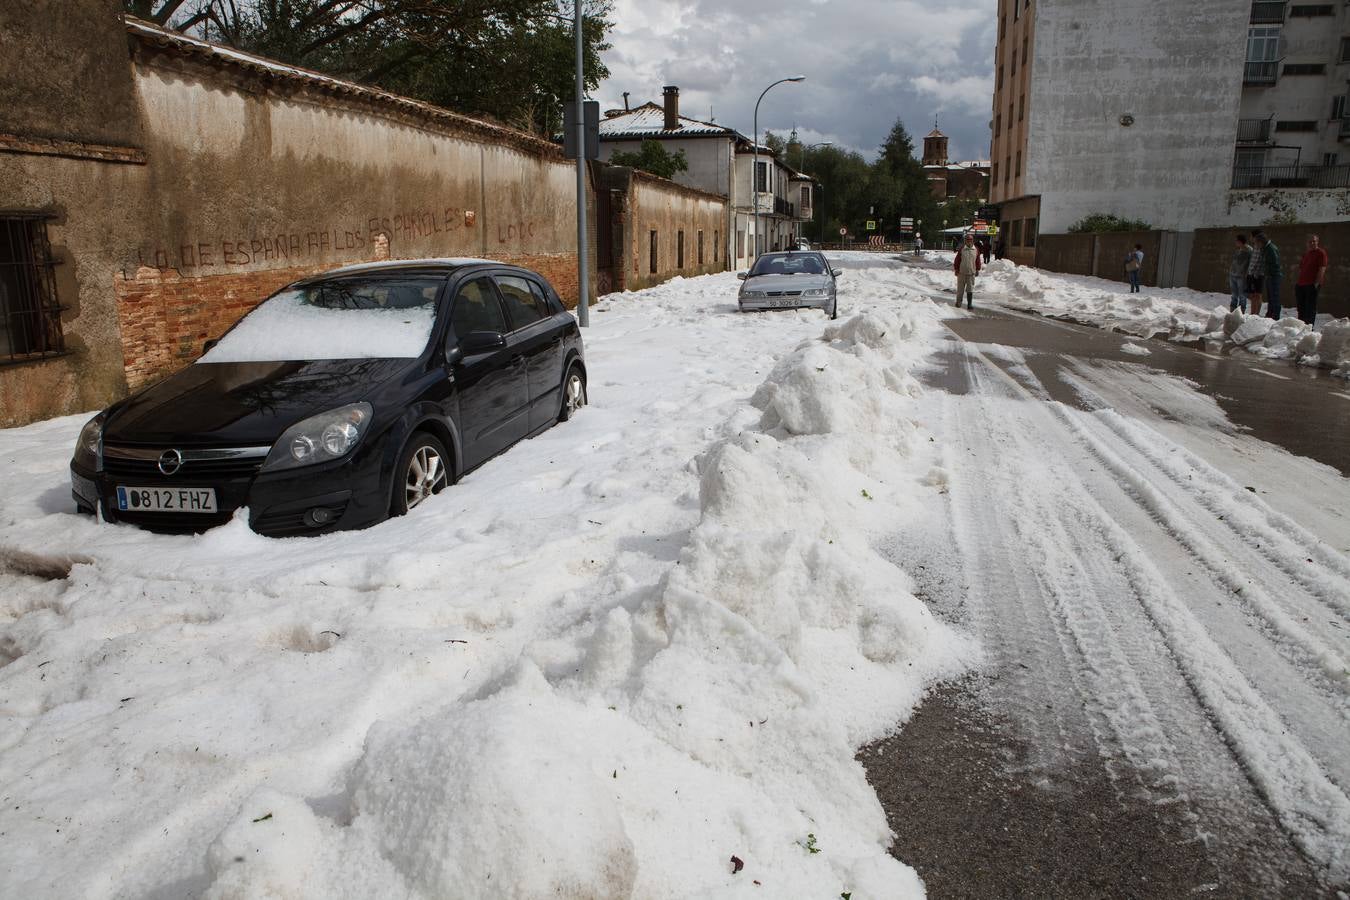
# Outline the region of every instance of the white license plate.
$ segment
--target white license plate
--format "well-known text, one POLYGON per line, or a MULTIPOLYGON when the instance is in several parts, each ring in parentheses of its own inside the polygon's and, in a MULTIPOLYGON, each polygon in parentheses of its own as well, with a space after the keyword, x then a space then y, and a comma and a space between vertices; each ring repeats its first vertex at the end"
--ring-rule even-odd
POLYGON ((119 511, 181 512, 190 513, 217 513, 215 488, 172 487, 174 488, 123 486, 116 487, 117 502, 119 511))
POLYGON ((800 298, 792 298, 790 299, 772 299, 768 301, 768 305, 775 308, 786 308, 798 306, 802 302, 800 298))

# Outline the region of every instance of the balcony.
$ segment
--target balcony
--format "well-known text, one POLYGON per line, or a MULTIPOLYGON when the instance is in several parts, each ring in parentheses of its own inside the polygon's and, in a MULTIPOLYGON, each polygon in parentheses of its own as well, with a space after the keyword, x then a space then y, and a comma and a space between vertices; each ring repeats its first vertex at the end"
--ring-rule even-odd
POLYGON ((795 206, 784 198, 780 197, 774 197, 774 213, 784 215, 791 217, 795 215, 795 206))
POLYGON ((1286 3, 1282 0, 1254 0, 1251 7, 1250 24, 1283 24, 1285 17, 1285 11, 1286 3))
POLYGON ((1338 140, 1345 140, 1350 139, 1350 118, 1343 118, 1338 121, 1338 140))
POLYGON ((1267 144, 1271 142, 1272 120, 1267 118, 1265 119, 1240 119, 1238 123, 1237 135, 1236 139, 1238 144, 1267 144))
POLYGON ((1234 167, 1232 189, 1293 188, 1336 189, 1350 188, 1350 165, 1325 166, 1296 164, 1292 165, 1252 167, 1234 167))
POLYGON ((1279 61, 1246 61, 1244 72, 1244 84, 1266 86, 1273 85, 1277 82, 1279 61))

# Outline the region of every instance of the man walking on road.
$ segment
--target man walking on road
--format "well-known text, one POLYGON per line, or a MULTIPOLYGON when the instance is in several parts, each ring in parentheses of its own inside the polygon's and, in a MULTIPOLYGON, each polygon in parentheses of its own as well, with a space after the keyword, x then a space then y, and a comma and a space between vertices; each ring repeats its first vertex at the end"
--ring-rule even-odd
POLYGON ((1231 295, 1230 310, 1236 310, 1240 309, 1243 313, 1247 313, 1247 288, 1248 276, 1251 266, 1252 249, 1247 242, 1246 234, 1237 234, 1236 239, 1236 248, 1230 264, 1229 277, 1231 295))
POLYGON ((1326 274, 1329 260, 1326 251, 1320 247, 1319 237, 1315 235, 1308 235, 1307 249, 1301 260, 1295 291, 1298 318, 1310 326, 1315 325, 1317 310, 1318 295, 1326 274))
POLYGON ((957 280, 956 305, 959 309, 963 294, 966 299, 968 309, 973 309, 973 286, 982 264, 980 252, 971 233, 967 232, 962 246, 957 249, 954 258, 954 273, 957 280))
POLYGON ((1278 248, 1262 231, 1257 231, 1253 233, 1257 243, 1256 253, 1260 258, 1262 290, 1266 300, 1266 317, 1277 320, 1281 317, 1280 289, 1282 277, 1282 271, 1278 248))

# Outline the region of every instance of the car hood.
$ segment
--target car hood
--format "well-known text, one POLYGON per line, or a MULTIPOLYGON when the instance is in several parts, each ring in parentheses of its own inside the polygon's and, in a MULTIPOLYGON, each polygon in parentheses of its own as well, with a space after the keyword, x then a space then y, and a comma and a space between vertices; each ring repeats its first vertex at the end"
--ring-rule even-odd
POLYGON ((173 444, 177 446, 255 446, 273 443, 287 428, 308 416, 367 398, 376 386, 411 369, 416 363, 410 358, 268 362, 196 363, 128 399, 111 414, 104 428, 104 442, 114 444, 173 444))
POLYGON ((799 274, 797 275, 769 275, 757 276, 746 279, 743 283, 743 290, 766 291, 792 291, 797 292, 810 289, 827 288, 831 287, 832 281, 828 275, 820 274, 799 274))

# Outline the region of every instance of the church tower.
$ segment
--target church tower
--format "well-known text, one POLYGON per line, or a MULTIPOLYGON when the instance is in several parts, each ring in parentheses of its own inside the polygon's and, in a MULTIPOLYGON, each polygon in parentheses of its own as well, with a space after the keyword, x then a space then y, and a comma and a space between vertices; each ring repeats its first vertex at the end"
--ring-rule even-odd
POLYGON ((922 165, 927 166, 944 166, 948 164, 948 137, 937 128, 935 123, 935 127, 923 140, 923 152, 922 165))

